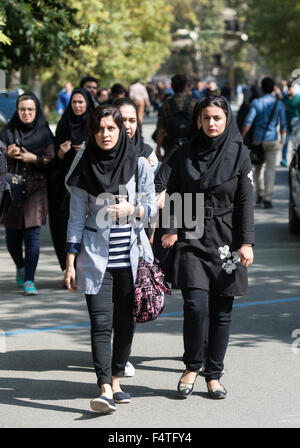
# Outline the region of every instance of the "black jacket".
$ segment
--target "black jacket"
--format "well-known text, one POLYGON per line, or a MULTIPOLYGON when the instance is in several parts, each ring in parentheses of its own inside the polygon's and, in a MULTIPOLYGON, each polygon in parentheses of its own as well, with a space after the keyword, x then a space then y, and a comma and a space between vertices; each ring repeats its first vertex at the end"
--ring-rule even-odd
POLYGON ((184 193, 189 192, 193 197, 193 207, 191 213, 195 214, 196 204, 196 193, 203 193, 205 210, 204 231, 202 237, 195 239, 190 239, 187 232, 192 230, 183 225, 181 229, 175 229, 173 224, 176 219, 176 212, 171 210, 171 225, 163 233, 178 233, 178 242, 174 245, 172 283, 174 288, 201 288, 218 295, 233 296, 246 294, 248 285, 247 274, 247 269, 237 261, 237 253, 243 243, 249 243, 254 244, 253 188, 253 176, 250 158, 247 158, 241 167, 239 173, 225 183, 201 191, 193 184, 192 186, 183 174, 182 170, 184 151, 178 151, 177 159, 170 176, 167 189, 167 194, 180 193, 182 198, 182 211, 184 210, 185 202, 184 193))

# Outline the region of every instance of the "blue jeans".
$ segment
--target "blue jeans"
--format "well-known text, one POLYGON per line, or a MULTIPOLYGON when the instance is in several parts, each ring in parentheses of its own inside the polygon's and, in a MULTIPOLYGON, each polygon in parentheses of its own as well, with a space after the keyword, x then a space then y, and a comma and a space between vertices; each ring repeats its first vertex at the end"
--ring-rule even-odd
POLYGON ((40 227, 33 227, 29 228, 20 229, 10 228, 6 228, 6 242, 7 248, 14 262, 19 269, 25 267, 25 276, 24 281, 34 281, 34 277, 39 257, 40 245, 39 241, 40 227), (23 251, 23 240, 25 247, 25 256, 24 258, 23 251))

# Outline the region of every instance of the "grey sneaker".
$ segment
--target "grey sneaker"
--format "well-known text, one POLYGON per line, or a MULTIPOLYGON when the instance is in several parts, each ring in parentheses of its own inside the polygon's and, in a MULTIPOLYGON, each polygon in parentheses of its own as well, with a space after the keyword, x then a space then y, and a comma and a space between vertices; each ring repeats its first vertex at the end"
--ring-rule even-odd
POLYGON ((135 369, 132 364, 128 361, 126 364, 124 372, 124 377, 133 377, 135 374, 135 369))

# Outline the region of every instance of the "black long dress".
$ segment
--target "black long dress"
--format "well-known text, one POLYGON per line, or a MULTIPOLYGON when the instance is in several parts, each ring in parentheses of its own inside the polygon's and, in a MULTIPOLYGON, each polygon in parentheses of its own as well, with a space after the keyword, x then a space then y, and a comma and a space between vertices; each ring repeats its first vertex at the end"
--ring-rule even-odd
MULTIPOLYGON (((217 137, 210 140, 200 128, 196 137, 185 144, 182 149, 177 152, 176 162, 173 166, 167 188, 168 195, 179 193, 182 198, 183 205, 180 213, 184 210, 186 214, 185 203, 190 193, 193 205, 190 211, 191 215, 196 215, 197 205, 197 193, 203 193, 204 200, 204 234, 198 238, 190 238, 191 229, 184 224, 177 230, 172 223, 176 218, 176 213, 171 213, 171 226, 163 233, 178 233, 178 240, 174 247, 172 282, 173 288, 201 288, 217 296, 237 296, 246 294, 248 285, 247 270, 239 261, 238 252, 242 244, 254 244, 253 189, 253 172, 248 149, 243 145, 243 141, 229 107, 225 132, 217 137)), ((193 221, 197 221, 197 216, 190 216, 193 221)))
POLYGON ((66 254, 65 249, 67 228, 69 215, 69 201, 70 197, 69 193, 65 187, 65 178, 76 154, 76 150, 73 147, 67 152, 62 160, 58 158, 57 154, 61 144, 68 140, 72 141, 72 145, 79 145, 84 141, 88 141, 88 134, 87 121, 89 113, 95 107, 91 96, 87 90, 83 88, 75 88, 72 93, 69 104, 57 126, 55 146, 56 150, 56 167, 49 183, 49 189, 48 193, 49 201, 49 218, 50 230, 54 247, 61 269, 65 271, 66 265, 66 254), (72 98, 77 92, 83 95, 87 104, 87 110, 83 115, 77 116, 73 113, 71 105, 72 98))

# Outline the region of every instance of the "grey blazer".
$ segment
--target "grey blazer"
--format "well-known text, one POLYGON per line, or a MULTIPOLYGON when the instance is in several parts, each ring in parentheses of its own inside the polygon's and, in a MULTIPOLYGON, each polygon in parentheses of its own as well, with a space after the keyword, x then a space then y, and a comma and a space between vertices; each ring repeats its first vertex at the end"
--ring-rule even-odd
MULTIPOLYGON (((76 270, 77 291, 83 291, 87 294, 92 295, 99 293, 108 262, 109 254, 109 247, 110 229, 112 221, 105 212, 106 202, 98 199, 81 188, 72 186, 70 190, 70 211, 67 234, 67 252, 77 253, 76 270), (99 218, 106 216, 105 222, 99 218)), ((146 216, 151 217, 155 216, 157 212, 153 171, 145 158, 141 157, 138 160, 138 191, 141 197, 138 203, 144 207, 146 216)), ((152 249, 142 224, 138 219, 132 219, 130 257, 133 282, 135 281, 140 253, 149 262, 153 261, 152 249), (142 247, 142 252, 137 245, 137 233, 140 232, 142 247)), ((134 175, 126 185, 128 200, 131 204, 136 205, 136 187, 134 175)), ((70 168, 66 181, 78 161, 80 155, 70 168)))

